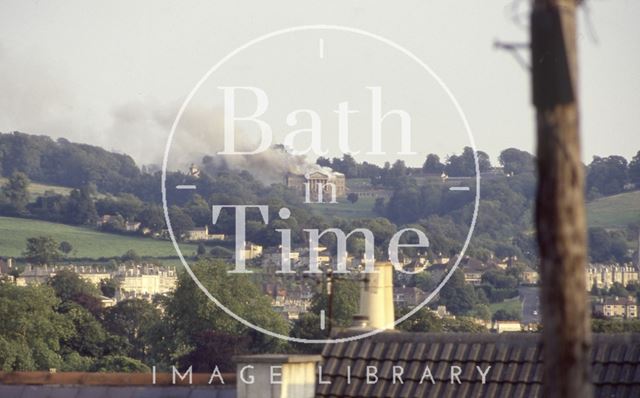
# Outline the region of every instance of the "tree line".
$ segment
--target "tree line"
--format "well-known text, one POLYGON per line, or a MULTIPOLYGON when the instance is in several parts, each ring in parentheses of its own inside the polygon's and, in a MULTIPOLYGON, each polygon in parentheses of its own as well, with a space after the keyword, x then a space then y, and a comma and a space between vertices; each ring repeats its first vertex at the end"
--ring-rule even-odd
MULTIPOLYGON (((294 245, 306 242, 303 228, 325 229, 337 224, 346 231, 360 226, 379 231, 376 246, 383 246, 390 232, 406 225, 421 228, 430 238, 432 254, 451 254, 459 251, 460 242, 464 242, 474 207, 475 184, 470 183, 471 191, 466 193, 454 192, 438 178, 423 178, 430 175, 437 176, 442 172, 451 176, 469 177, 475 175, 475 158, 472 148, 466 147, 461 153, 449 156, 442 163, 436 154, 427 155, 422 168, 410 168, 400 161, 382 167, 365 162, 359 163, 351 155, 331 159, 319 158, 317 163, 344 173, 349 178, 368 178, 373 186, 391 191, 389 199, 378 198, 373 208, 376 219, 333 219, 309 212, 299 197, 281 184, 264 185, 247 171, 226 169, 211 173, 201 173, 199 178, 179 171, 167 173, 167 186, 196 183, 197 191, 168 190, 169 211, 175 235, 179 237, 195 226, 210 224, 210 205, 269 204, 272 212, 268 226, 263 224, 258 212, 248 212, 247 239, 268 247, 280 244, 276 228, 291 228, 294 245), (293 211, 288 221, 277 218, 276 210, 286 206, 293 211)), ((99 216, 116 215, 101 227, 109 232, 126 233, 125 221, 137 221, 148 231, 159 232, 166 228, 159 195, 160 175, 140 170, 128 156, 110 153, 100 148, 19 133, 0 134, 0 170, 8 179, 0 193, 0 214, 33 218, 76 225, 95 225, 99 216), (28 189, 30 179, 73 187, 68 195, 50 192, 32 199, 28 189), (63 156, 76 160, 62 162, 63 156)), ((509 254, 536 264, 536 246, 533 241, 532 211, 536 181, 534 156, 525 151, 510 148, 501 152, 498 159, 502 171, 483 179, 482 192, 471 255, 484 260, 494 254, 509 254)), ((590 197, 621 192, 640 180, 640 152, 628 162, 620 156, 597 157, 587 166, 587 188, 590 197)), ((610 239, 594 239, 605 236, 602 231, 593 230, 594 245, 603 244, 593 249, 593 261, 603 261, 608 258, 623 259, 621 240, 632 237, 627 231, 624 236, 608 234, 610 239)), ((235 234, 233 214, 223 211, 217 224, 209 229, 226 234, 235 234)), ((488 155, 480 150, 477 154, 481 172, 490 170, 492 165, 488 155)), ((354 239, 351 249, 357 250, 363 243, 354 239)), ((332 248, 330 236, 325 244, 332 248)))

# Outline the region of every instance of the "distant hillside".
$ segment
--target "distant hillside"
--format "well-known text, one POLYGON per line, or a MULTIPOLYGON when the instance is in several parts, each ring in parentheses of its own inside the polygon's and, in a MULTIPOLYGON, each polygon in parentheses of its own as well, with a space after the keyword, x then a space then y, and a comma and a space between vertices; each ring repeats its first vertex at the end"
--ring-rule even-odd
POLYGON ((634 191, 601 198, 593 201, 587 204, 588 222, 590 227, 621 228, 626 227, 629 223, 640 222, 640 191, 634 191))
MULTIPOLYGON (((147 238, 117 235, 99 232, 89 228, 79 227, 27 219, 4 217, 0 217, 0 257, 21 257, 25 247, 27 238, 44 235, 51 236, 59 242, 64 241, 70 242, 74 249, 69 258, 89 258, 94 259, 116 257, 123 255, 127 251, 132 249, 139 255, 145 257, 176 257, 177 255, 171 242, 154 240, 147 238)), ((185 255, 190 255, 196 251, 196 246, 192 244, 181 244, 185 255)))
POLYGON ((74 143, 62 138, 55 140, 43 135, 30 135, 17 132, 5 134, 0 134, 0 176, 9 176, 16 171, 23 172, 33 181, 49 184, 78 188, 89 183, 94 183, 100 192, 120 192, 140 177, 141 171, 130 156, 111 152, 96 146, 74 143))

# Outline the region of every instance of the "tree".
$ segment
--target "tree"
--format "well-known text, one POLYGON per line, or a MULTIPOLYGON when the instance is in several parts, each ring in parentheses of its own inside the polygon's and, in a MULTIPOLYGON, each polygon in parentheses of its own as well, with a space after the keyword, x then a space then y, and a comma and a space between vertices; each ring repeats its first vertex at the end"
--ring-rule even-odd
POLYGON ((96 208, 100 214, 112 214, 110 215, 119 214, 126 220, 131 221, 137 218, 143 209, 144 203, 139 198, 132 194, 128 193, 123 193, 114 197, 109 196, 96 202, 96 208))
MULTIPOLYGON (((426 308, 422 308, 413 315, 398 325, 399 329, 410 332, 444 332, 444 326, 441 319, 437 315, 436 313, 426 308)), ((399 316, 402 312, 407 310, 405 309, 399 309, 399 316)))
POLYGON ((235 363, 232 357, 249 351, 249 338, 245 336, 226 333, 213 330, 206 330, 195 334, 194 339, 194 345, 195 349, 180 358, 179 363, 181 367, 186 367, 193 366, 193 372, 209 372, 217 366, 221 372, 235 372, 235 363))
POLYGON ((417 187, 413 186, 395 190, 388 203, 385 215, 394 223, 403 224, 416 221, 416 216, 421 213, 423 204, 420 192, 417 187))
POLYGON ((117 278, 105 278, 100 281, 99 286, 101 293, 105 296, 110 298, 114 298, 121 284, 121 280, 117 278))
POLYGON ((231 259, 234 254, 234 251, 230 249, 220 246, 214 246, 209 252, 212 257, 219 258, 231 259))
POLYGON ((109 152, 101 148, 84 144, 75 144, 61 138, 54 142, 50 137, 38 135, 29 135, 16 132, 0 136, 0 145, 3 150, 2 160, 4 173, 9 174, 15 171, 23 172, 32 179, 47 183, 73 187, 78 187, 93 182, 101 192, 112 192, 116 193, 133 186, 139 181, 140 172, 132 158, 126 155, 109 152))
POLYGON ((626 183, 628 182, 628 168, 627 161, 624 157, 618 156, 611 156, 604 158, 595 156, 588 168, 586 183, 587 187, 587 192, 596 192, 605 195, 613 195, 622 192, 626 183))
POLYGON ((80 356, 96 358, 103 355, 105 343, 108 336, 101 323, 96 319, 92 313, 80 305, 74 302, 66 302, 60 306, 59 311, 63 316, 73 324, 74 332, 63 341, 64 347, 78 353, 80 356))
POLYGON ((636 319, 594 319, 592 322, 592 328, 593 332, 598 333, 640 333, 640 320, 636 319))
MULTIPOLYGON (((492 168, 489 155, 486 152, 482 151, 477 151, 478 164, 480 172, 486 172, 491 170, 492 168)), ((474 176, 475 174, 475 170, 473 174, 474 176)))
MULTIPOLYGON (((435 312, 427 308, 422 308, 409 318, 398 325, 398 329, 411 332, 430 332, 469 333, 477 333, 486 332, 486 328, 473 322, 467 318, 463 317, 459 317, 454 319, 444 318, 439 318, 435 312)), ((407 309, 399 309, 399 316, 402 316, 407 309)))
POLYGON ((640 151, 638 151, 629 164, 629 178, 631 182, 635 184, 637 189, 640 189, 640 151))
POLYGON ((503 289, 516 289, 518 285, 518 281, 517 278, 509 275, 504 271, 499 269, 491 270, 485 272, 482 276, 482 282, 490 285, 496 288, 503 289))
POLYGON ((135 263, 139 263, 141 259, 141 258, 135 250, 131 249, 128 250, 128 251, 124 253, 121 257, 121 261, 125 262, 130 261, 135 263))
POLYGON ((614 282, 610 288, 609 291, 609 295, 619 297, 629 297, 630 295, 629 291, 620 283, 618 282, 614 282))
POLYGON ((95 206, 93 200, 90 195, 90 189, 87 185, 79 189, 75 189, 70 192, 66 207, 65 216, 65 222, 70 224, 83 225, 95 224, 98 218, 95 206))
POLYGON ((614 260, 620 263, 625 262, 628 258, 626 238, 623 232, 610 232, 600 227, 596 227, 588 229, 589 256, 593 262, 606 262, 614 260))
MULTIPOLYGON (((165 312, 173 334, 170 339, 178 346, 186 347, 186 353, 194 350, 202 333, 212 330, 233 335, 246 335, 250 342, 248 347, 251 352, 280 352, 284 347, 282 340, 269 336, 249 328, 230 317, 198 289, 189 275, 183 272, 179 277, 176 289, 166 304, 165 312)), ((193 272, 212 295, 236 314, 246 320, 273 332, 288 335, 288 327, 283 317, 272 309, 270 301, 245 274, 230 274, 225 263, 219 260, 209 259, 201 259, 191 267, 193 272)))
MULTIPOLYGON (((349 178, 353 178, 358 177, 358 166, 355 160, 351 154, 345 153, 341 159, 337 158, 333 158, 331 165, 333 169, 344 174, 349 178)), ((318 159, 325 164, 327 163, 323 160, 318 159)))
POLYGON ((165 228, 165 222, 164 215, 162 210, 159 206, 153 205, 146 205, 144 209, 138 214, 138 219, 141 223, 142 227, 148 228, 152 231, 157 232, 165 228))
POLYGON ((474 289, 471 285, 465 283, 464 276, 461 270, 457 269, 452 275, 448 282, 444 285, 440 291, 440 303, 446 306, 448 311, 456 315, 462 315, 472 310, 479 300, 474 289))
MULTIPOLYGON (((485 320, 490 320, 491 318, 491 311, 488 305, 484 304, 477 304, 472 310, 469 314, 475 318, 485 320)), ((482 292, 482 290, 481 289, 478 293, 482 292)))
POLYGON ((499 156, 499 163, 503 166, 505 174, 516 175, 524 173, 533 172, 535 165, 535 159, 533 155, 525 151, 522 151, 515 148, 509 148, 502 151, 499 156))
POLYGON ((149 331, 162 319, 160 311, 151 303, 142 299, 129 299, 118 302, 115 306, 108 308, 104 316, 104 323, 107 330, 111 333, 126 338, 132 345, 130 356, 142 360, 145 358, 153 342, 149 337, 149 331))
POLYGON ((204 225, 210 223, 211 219, 211 208, 205 199, 201 196, 197 194, 193 194, 193 195, 184 208, 186 213, 193 221, 195 225, 204 225))
POLYGON ((493 314, 492 319, 494 321, 517 320, 521 320, 521 311, 518 309, 499 309, 493 314))
POLYGON ((497 258, 501 259, 508 258, 512 258, 518 256, 519 252, 517 248, 510 244, 502 243, 498 243, 494 249, 494 252, 497 258))
POLYGON ((440 158, 437 154, 428 154, 422 168, 424 173, 429 174, 435 174, 439 175, 443 172, 445 165, 441 163, 440 158))
POLYGON ((407 175, 408 170, 406 164, 403 160, 399 159, 395 161, 391 167, 390 172, 390 176, 393 178, 398 178, 407 175))
POLYGON ((31 237, 27 239, 26 249, 23 253, 23 255, 29 262, 41 265, 47 264, 51 264, 61 259, 61 255, 58 243, 50 236, 31 237))
MULTIPOLYGON (((474 176, 476 175, 474 150, 470 147, 465 147, 461 155, 451 155, 447 160, 445 168, 445 173, 450 176, 459 177, 463 176, 468 177, 474 176)), ((476 152, 478 163, 480 173, 481 172, 489 171, 492 167, 490 161, 489 155, 482 151, 478 151, 476 152)))
POLYGON ((45 370, 52 368, 60 368, 63 362, 61 342, 70 339, 74 333, 74 328, 70 321, 56 311, 60 303, 52 289, 44 285, 20 287, 10 283, 0 283, 0 319, 4 320, 0 324, 0 365, 4 371, 22 371, 45 370))
POLYGON ((374 205, 373 212, 381 216, 385 214, 385 202, 384 198, 378 196, 375 200, 374 205))
POLYGON ((72 245, 68 242, 67 241, 63 241, 59 243, 58 249, 66 256, 68 256, 71 252, 73 249, 72 245))
POLYGON ((438 280, 431 275, 431 273, 425 270, 425 271, 419 273, 415 275, 415 282, 416 286, 425 292, 432 292, 436 288, 438 284, 438 280))
POLYGON ((328 158, 326 158, 321 156, 317 158, 316 163, 317 164, 320 166, 325 167, 331 167, 331 160, 328 158))
POLYGON ((101 318, 102 316, 103 305, 99 296, 99 290, 93 290, 96 287, 91 283, 89 281, 92 291, 90 292, 81 292, 76 294, 71 297, 71 300, 76 303, 83 307, 97 318, 101 318))
POLYGON ((120 215, 110 216, 106 223, 102 223, 100 227, 103 231, 115 233, 122 233, 126 231, 126 222, 124 218, 120 215))
POLYGON ((28 189, 30 182, 26 174, 19 172, 14 172, 2 189, 2 191, 12 209, 15 214, 22 214, 26 213, 26 209, 30 197, 28 189))
POLYGON ((359 198, 359 195, 356 193, 349 193, 347 196, 347 200, 351 203, 353 204, 357 202, 359 198))
POLYGON ((206 246, 203 244, 205 243, 200 242, 197 247, 197 256, 202 256, 206 255, 207 251, 206 246))
POLYGON ((100 294, 96 286, 90 282, 81 278, 78 274, 70 270, 60 270, 57 274, 48 280, 48 285, 52 287, 57 297, 59 297, 63 302, 72 301, 84 295, 96 297, 100 294))
POLYGON ((170 206, 169 211, 171 225, 175 238, 179 240, 183 238, 187 231, 195 227, 194 223, 190 216, 177 206, 170 206))
POLYGON ((329 296, 327 292, 325 283, 322 291, 313 296, 310 311, 319 316, 321 310, 326 311, 328 319, 332 326, 339 326, 346 327, 350 326, 353 320, 353 316, 359 311, 360 290, 357 281, 350 279, 343 279, 334 275, 332 279, 332 285, 331 304, 329 304, 329 296), (331 314, 327 312, 331 308, 331 314))

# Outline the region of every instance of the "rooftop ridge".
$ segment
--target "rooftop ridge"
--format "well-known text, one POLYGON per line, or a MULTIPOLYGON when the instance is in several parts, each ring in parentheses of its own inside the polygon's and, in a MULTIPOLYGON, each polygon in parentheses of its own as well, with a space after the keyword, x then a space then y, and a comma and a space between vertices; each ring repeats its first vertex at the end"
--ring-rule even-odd
MULTIPOLYGON (((111 373, 97 372, 59 372, 35 371, 19 371, 17 372, 0 372, 0 384, 13 385, 83 385, 106 386, 151 386, 155 385, 162 386, 171 385, 179 386, 200 385, 221 385, 218 376, 211 378, 211 373, 193 373, 191 385, 186 377, 183 381, 178 376, 174 385, 172 373, 156 373, 155 384, 153 382, 153 373, 133 373, 115 372, 111 373), (211 384, 208 383, 212 379, 211 384)), ((236 373, 221 373, 225 385, 234 385, 236 381, 236 373)))

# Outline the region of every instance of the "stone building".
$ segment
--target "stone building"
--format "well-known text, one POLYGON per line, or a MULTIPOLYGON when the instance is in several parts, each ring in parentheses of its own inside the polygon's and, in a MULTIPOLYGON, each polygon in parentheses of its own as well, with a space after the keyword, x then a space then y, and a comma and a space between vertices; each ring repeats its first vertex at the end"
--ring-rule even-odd
POLYGON ((216 233, 211 234, 208 228, 208 224, 203 227, 197 227, 187 231, 185 234, 185 236, 188 241, 208 241, 221 240, 225 240, 226 236, 224 234, 216 233))
POLYGON ((323 202, 331 201, 334 196, 337 198, 346 196, 346 180, 344 174, 328 170, 319 170, 308 173, 304 175, 289 173, 285 176, 285 185, 289 188, 293 190, 301 196, 306 197, 308 188, 309 200, 313 202, 319 201, 320 193, 320 189, 323 202))
POLYGON ((158 294, 165 294, 175 289, 177 282, 177 276, 175 268, 167 268, 149 264, 141 264, 139 265, 122 265, 115 269, 109 269, 104 266, 81 266, 77 265, 57 266, 49 266, 45 265, 37 267, 29 265, 24 270, 16 279, 16 285, 21 286, 46 283, 52 277, 62 270, 69 270, 77 273, 79 277, 97 286, 104 279, 116 279, 120 281, 120 287, 116 293, 116 300, 136 297, 149 299, 158 294))
POLYGON ((120 279, 121 283, 116 296, 117 300, 129 298, 141 298, 150 299, 155 295, 168 293, 174 290, 177 284, 177 276, 175 268, 165 268, 153 265, 139 265, 134 267, 127 267, 121 266, 115 276, 120 279))
POLYGON ((630 282, 638 282, 639 278, 638 268, 629 263, 621 265, 613 264, 588 264, 586 276, 587 278, 587 289, 591 289, 594 285, 599 288, 610 288, 616 281, 626 287, 630 282))
POLYGON ((255 244, 250 242, 246 242, 244 249, 240 251, 240 258, 244 260, 251 260, 261 256, 263 252, 263 246, 255 244))
POLYGON ((638 310, 637 299, 630 297, 606 297, 596 302, 594 306, 594 313, 608 318, 615 317, 620 317, 628 319, 633 319, 638 318, 638 310))
POLYGON ((32 284, 40 284, 45 283, 58 272, 62 270, 69 270, 78 274, 81 278, 94 284, 98 285, 102 279, 108 279, 112 277, 113 272, 108 270, 103 266, 81 266, 77 265, 59 266, 51 266, 45 265, 39 266, 27 265, 24 270, 16 279, 16 284, 19 286, 24 286, 32 284))

